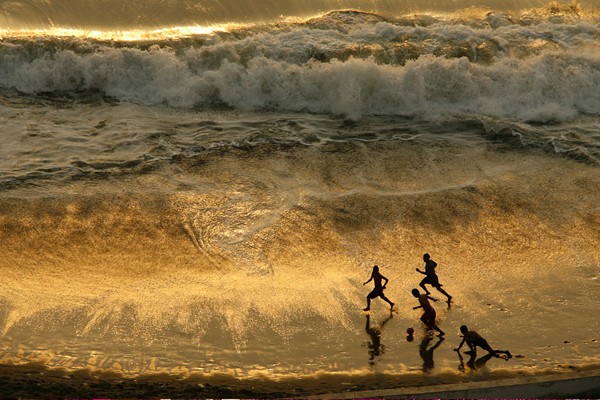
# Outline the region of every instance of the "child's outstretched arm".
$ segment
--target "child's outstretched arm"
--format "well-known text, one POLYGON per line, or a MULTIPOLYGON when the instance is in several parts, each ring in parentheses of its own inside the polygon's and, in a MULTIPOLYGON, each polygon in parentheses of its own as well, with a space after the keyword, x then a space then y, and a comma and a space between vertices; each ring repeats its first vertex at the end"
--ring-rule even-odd
POLYGON ((466 340, 467 339, 463 336, 461 337, 463 338, 459 346, 458 347, 458 348, 453 349, 458 352, 462 347, 466 340))

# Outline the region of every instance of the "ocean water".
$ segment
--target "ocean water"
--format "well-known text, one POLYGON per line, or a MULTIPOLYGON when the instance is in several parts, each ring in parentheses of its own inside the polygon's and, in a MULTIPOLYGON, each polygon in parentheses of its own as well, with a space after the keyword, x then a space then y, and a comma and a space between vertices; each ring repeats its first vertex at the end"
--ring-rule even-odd
POLYGON ((257 382, 306 381, 326 382, 337 379, 344 390, 369 377, 393 377, 396 386, 404 382, 439 383, 448 377, 461 381, 583 368, 600 365, 600 3, 481 3, 357 1, 287 2, 140 2, 21 0, 0 3, 0 365, 41 365, 79 373, 108 372, 127 378, 163 373, 173 377, 257 382), (420 283, 423 252, 431 253, 445 289, 454 296, 454 304, 434 303, 445 340, 426 334, 410 291, 420 283), (493 359, 475 369, 453 351, 460 341, 458 327, 463 323, 483 334, 495 348, 512 350, 512 360, 493 359), (369 315, 362 312, 370 286, 362 286, 376 263, 390 282, 385 294, 397 304, 394 314, 377 298, 369 315), (415 327, 415 340, 407 341, 406 328, 415 327))

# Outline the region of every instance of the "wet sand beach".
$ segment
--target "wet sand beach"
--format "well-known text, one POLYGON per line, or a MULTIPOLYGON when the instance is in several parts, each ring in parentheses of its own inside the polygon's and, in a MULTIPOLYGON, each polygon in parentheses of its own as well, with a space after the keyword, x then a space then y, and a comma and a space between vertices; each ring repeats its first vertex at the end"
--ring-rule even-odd
POLYGON ((386 399, 397 398, 440 398, 444 399, 457 398, 598 398, 600 394, 600 370, 591 370, 515 378, 506 378, 494 380, 453 383, 430 386, 424 386, 339 393, 312 396, 309 398, 318 399, 382 398, 386 399))
POLYGON ((267 378, 237 379, 227 375, 208 377, 193 373, 185 378, 164 374, 147 375, 143 377, 128 378, 119 374, 96 371, 71 371, 59 368, 49 368, 39 364, 32 364, 24 366, 13 366, 1 365, 0 370, 0 398, 86 398, 97 397, 120 398, 286 398, 340 399, 359 398, 596 398, 600 395, 600 366, 591 366, 587 368, 567 368, 561 372, 553 371, 536 375, 505 373, 498 373, 468 378, 451 374, 440 374, 435 376, 378 374, 355 376, 343 374, 324 374, 310 378, 273 381, 267 378))

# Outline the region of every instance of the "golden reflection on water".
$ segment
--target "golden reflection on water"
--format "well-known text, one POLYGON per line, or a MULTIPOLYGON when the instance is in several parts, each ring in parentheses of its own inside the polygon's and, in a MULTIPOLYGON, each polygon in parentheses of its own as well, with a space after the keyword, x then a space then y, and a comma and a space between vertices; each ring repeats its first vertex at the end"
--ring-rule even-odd
MULTIPOLYGON (((482 178, 446 157, 447 171, 461 171, 457 178, 446 172, 443 178, 460 183, 439 191, 438 175, 421 172, 417 184, 401 175, 403 170, 390 168, 384 181, 379 166, 371 172, 363 168, 363 176, 380 178, 369 187, 341 168, 330 167, 321 191, 306 192, 315 175, 310 160, 297 153, 292 165, 286 156, 280 167, 298 175, 264 175, 264 163, 222 159, 192 176, 196 190, 171 190, 122 195, 100 194, 105 187, 97 187, 94 194, 0 201, 4 259, 0 258, 3 341, 5 356, 26 362, 39 358, 51 365, 119 370, 134 373, 169 370, 175 373, 197 369, 228 373, 243 365, 246 377, 268 370, 271 377, 280 370, 311 374, 325 367, 335 371, 361 371, 368 363, 364 314, 360 313, 368 289, 362 285, 373 263, 379 263, 391 281, 387 293, 399 310, 382 331, 381 342, 387 347, 373 367, 397 372, 399 362, 423 368, 417 341, 409 344, 403 337, 407 327, 420 328, 408 291, 420 281, 413 268, 420 264, 421 251, 428 251, 440 265, 440 278, 457 301, 451 309, 438 309, 441 326, 448 332, 448 342, 435 350, 435 368, 457 367, 452 332, 462 323, 471 324, 495 344, 529 355, 526 360, 506 366, 547 365, 545 359, 578 360, 571 350, 547 346, 567 340, 594 354, 595 325, 564 334, 555 323, 578 326, 597 305, 597 208, 591 196, 598 180, 595 169, 565 162, 553 167, 557 162, 481 159, 482 178), (559 173, 569 176, 555 192, 546 190, 559 173), (345 187, 362 189, 347 193, 345 187), (474 184, 461 184, 472 177, 474 184), (534 172, 550 168, 546 174, 534 172)), ((375 302, 372 322, 383 324, 387 307, 375 302)), ((339 160, 345 152, 320 153, 333 166, 347 166, 339 160)), ((396 160, 404 149, 393 146, 388 151, 396 160)), ((379 159, 387 160, 385 150, 378 146, 379 159)))
POLYGON ((74 38, 91 39, 105 41, 122 41, 126 42, 167 39, 175 39, 193 36, 206 35, 221 31, 226 31, 235 28, 236 25, 228 24, 221 25, 201 26, 190 26, 168 27, 157 29, 108 30, 79 29, 75 28, 59 27, 55 27, 44 29, 0 29, 0 37, 11 37, 18 38, 39 37, 74 38))

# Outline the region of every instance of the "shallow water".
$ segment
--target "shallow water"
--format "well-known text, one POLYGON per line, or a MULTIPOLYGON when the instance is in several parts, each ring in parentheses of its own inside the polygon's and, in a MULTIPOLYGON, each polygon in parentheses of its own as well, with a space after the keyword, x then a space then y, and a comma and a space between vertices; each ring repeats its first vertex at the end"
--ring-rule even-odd
MULTIPOLYGON (((451 347, 458 345, 457 328, 462 322, 475 327, 495 344, 527 357, 500 365, 504 368, 547 368, 559 363, 578 365, 596 361, 598 328, 596 320, 598 273, 598 205, 595 193, 599 177, 596 166, 538 151, 528 151, 476 137, 473 145, 465 145, 465 131, 455 140, 450 132, 440 136, 425 135, 409 139, 356 139, 315 144, 263 143, 207 151, 133 166, 129 171, 119 163, 88 159, 85 165, 16 180, 21 187, 5 189, 2 198, 3 254, 3 308, 5 360, 22 362, 41 357, 52 366, 111 368, 134 374, 156 368, 243 374, 309 375, 322 371, 409 371, 422 366, 417 347, 424 338, 410 291, 422 277, 413 270, 421 264, 421 253, 428 250, 439 263, 440 280, 456 299, 452 307, 438 306, 440 323, 449 336, 436 352, 436 367, 456 368, 458 359, 451 347), (386 294, 398 304, 398 310, 382 329, 381 341, 386 351, 370 357, 371 335, 365 330, 364 297, 369 289, 362 286, 374 263, 392 280, 386 294), (418 328, 414 343, 406 342, 405 331, 408 326, 418 328)), ((373 326, 381 325, 388 315, 384 303, 375 299, 371 319, 373 326)))
POLYGON ((509 18, 475 11, 448 17, 384 16, 342 11, 306 21, 262 25, 198 36, 127 42, 86 37, 10 36, 1 41, 0 222, 0 355, 3 365, 35 363, 72 370, 111 371, 130 376, 167 372, 181 378, 191 375, 270 380, 372 376, 423 377, 434 383, 443 375, 495 377, 599 364, 598 286, 600 281, 599 135, 600 112, 597 11, 545 7, 509 18), (426 251, 437 261, 440 280, 456 301, 450 306, 434 303, 447 338, 428 354, 439 340, 425 334, 410 291, 423 277, 415 271, 426 251), (458 327, 464 323, 480 332, 493 346, 518 356, 507 362, 494 358, 475 372, 452 350, 459 344, 458 327), (383 301, 375 299, 369 318, 361 311, 370 288, 363 285, 375 263, 391 281, 385 294, 398 305, 391 317, 383 301), (413 342, 405 339, 408 326, 417 330, 413 342))

